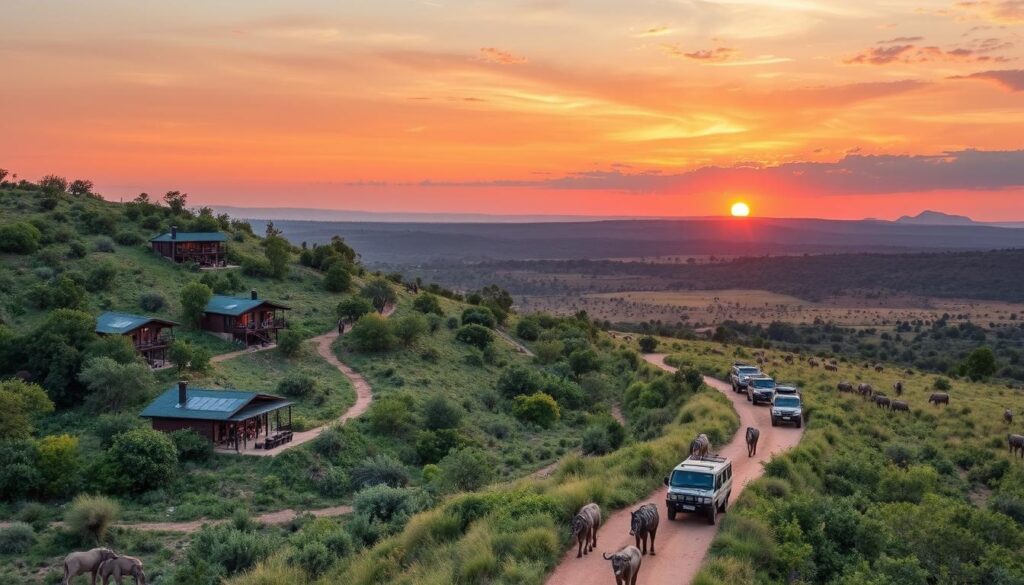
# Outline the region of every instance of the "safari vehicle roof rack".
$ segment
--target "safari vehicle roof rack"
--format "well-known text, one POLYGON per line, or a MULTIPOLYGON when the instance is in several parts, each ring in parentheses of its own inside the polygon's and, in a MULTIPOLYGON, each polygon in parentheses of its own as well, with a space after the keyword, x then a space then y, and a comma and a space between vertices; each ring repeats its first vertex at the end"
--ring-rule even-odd
POLYGON ((734 361, 732 365, 734 366, 738 366, 757 367, 752 364, 746 362, 740 361, 734 361))
POLYGON ((699 458, 695 458, 689 457, 681 463, 685 464, 702 463, 706 462, 713 463, 726 463, 728 459, 716 453, 699 458))

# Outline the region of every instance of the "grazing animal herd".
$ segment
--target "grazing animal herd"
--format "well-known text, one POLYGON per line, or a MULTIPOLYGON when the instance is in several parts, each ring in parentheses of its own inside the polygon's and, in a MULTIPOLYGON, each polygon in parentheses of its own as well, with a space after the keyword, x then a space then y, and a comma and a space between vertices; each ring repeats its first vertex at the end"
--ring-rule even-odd
POLYGON ((128 576, 132 577, 136 585, 146 585, 147 581, 143 569, 143 563, 140 559, 125 555, 121 555, 108 548, 93 548, 89 551, 73 552, 68 554, 63 563, 63 576, 60 585, 69 585, 74 577, 87 573, 91 575, 91 583, 95 585, 98 576, 103 585, 107 585, 112 577, 117 585, 121 585, 123 577, 128 576))
MULTIPOLYGON (((611 562, 617 585, 636 585, 639 572, 642 562, 642 556, 648 554, 648 538, 650 542, 650 555, 655 556, 655 540, 660 518, 657 506, 653 503, 645 503, 631 513, 630 535, 634 536, 636 545, 629 545, 610 555, 602 553, 603 558, 611 562)), ((595 503, 589 503, 581 508, 571 522, 571 533, 578 543, 577 559, 594 550, 597 543, 597 533, 601 523, 601 514, 599 506, 595 503)))

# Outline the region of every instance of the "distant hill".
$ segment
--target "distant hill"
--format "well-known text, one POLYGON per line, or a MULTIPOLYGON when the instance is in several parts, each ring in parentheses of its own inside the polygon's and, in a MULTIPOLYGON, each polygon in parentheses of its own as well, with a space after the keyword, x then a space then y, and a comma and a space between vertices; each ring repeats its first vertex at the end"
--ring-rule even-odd
POLYGON ((982 225, 966 216, 948 214, 941 212, 926 210, 915 216, 903 216, 897 219, 895 223, 914 225, 936 225, 959 226, 982 225))

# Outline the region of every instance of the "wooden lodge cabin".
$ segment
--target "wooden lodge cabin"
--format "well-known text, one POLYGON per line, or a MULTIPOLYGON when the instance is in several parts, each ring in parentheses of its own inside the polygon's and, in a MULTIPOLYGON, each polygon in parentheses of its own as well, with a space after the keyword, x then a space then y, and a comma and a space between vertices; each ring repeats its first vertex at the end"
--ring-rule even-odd
POLYGON ((137 352, 154 368, 161 367, 167 364, 167 352, 174 340, 173 329, 178 323, 161 318, 114 312, 105 312, 98 317, 95 332, 102 336, 120 335, 130 338, 137 352))
POLYGON ((238 451, 247 450, 251 441, 255 448, 280 444, 291 439, 291 401, 274 395, 249 391, 190 388, 187 382, 180 381, 155 399, 141 413, 142 417, 150 419, 153 429, 168 433, 183 429, 190 429, 211 441, 216 448, 238 451))
POLYGON ((176 263, 184 263, 193 262, 202 267, 222 267, 227 265, 226 246, 227 236, 219 232, 179 232, 176 226, 172 226, 171 231, 154 237, 150 241, 153 250, 158 254, 176 263))
POLYGON ((280 304, 258 298, 257 292, 252 290, 249 298, 242 298, 220 295, 212 296, 205 309, 201 324, 201 328, 224 339, 237 341, 249 346, 276 343, 278 331, 287 326, 282 312, 290 309, 280 304))

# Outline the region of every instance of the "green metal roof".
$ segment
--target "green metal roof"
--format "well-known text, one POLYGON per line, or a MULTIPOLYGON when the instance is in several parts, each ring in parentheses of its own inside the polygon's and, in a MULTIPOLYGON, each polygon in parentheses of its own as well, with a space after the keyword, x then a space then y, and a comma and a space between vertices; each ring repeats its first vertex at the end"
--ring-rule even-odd
POLYGON ((226 242, 228 239, 226 235, 220 232, 186 232, 178 231, 175 238, 172 239, 170 232, 166 232, 151 238, 150 242, 226 242))
POLYGON ((221 421, 238 421, 294 404, 293 402, 277 396, 257 392, 198 388, 188 387, 187 392, 187 401, 183 408, 178 403, 178 386, 173 386, 159 396, 144 409, 140 416, 150 418, 170 418, 221 421))
POLYGON ((240 315, 265 304, 275 308, 288 309, 288 307, 262 299, 241 298, 221 295, 213 295, 204 310, 208 313, 236 316, 240 315))
POLYGON ((105 312, 98 317, 95 332, 103 334, 125 334, 153 322, 171 326, 178 325, 175 322, 155 317, 144 316, 117 312, 105 312))

